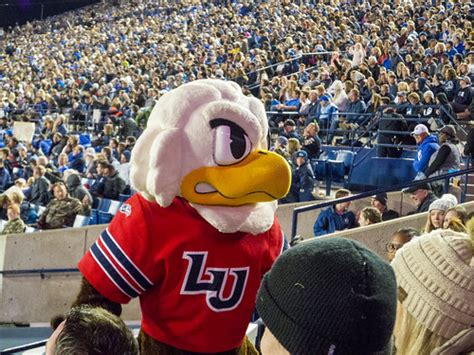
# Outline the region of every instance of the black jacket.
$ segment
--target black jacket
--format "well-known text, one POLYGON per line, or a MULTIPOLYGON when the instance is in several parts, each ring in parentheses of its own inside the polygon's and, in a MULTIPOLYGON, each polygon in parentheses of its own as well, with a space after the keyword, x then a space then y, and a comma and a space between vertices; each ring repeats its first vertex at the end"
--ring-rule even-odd
POLYGON ((438 199, 433 192, 430 191, 425 199, 418 208, 416 212, 416 213, 427 212, 431 203, 438 199))
POLYGON ((37 205, 46 206, 48 203, 50 199, 49 189, 50 185, 49 181, 44 177, 40 177, 39 179, 36 179, 32 185, 31 192, 31 197, 30 202, 37 205))
POLYGON ((119 199, 119 195, 125 190, 126 186, 126 182, 119 176, 118 172, 115 172, 114 176, 106 177, 104 181, 104 186, 103 197, 106 198, 110 199, 117 200, 119 199))

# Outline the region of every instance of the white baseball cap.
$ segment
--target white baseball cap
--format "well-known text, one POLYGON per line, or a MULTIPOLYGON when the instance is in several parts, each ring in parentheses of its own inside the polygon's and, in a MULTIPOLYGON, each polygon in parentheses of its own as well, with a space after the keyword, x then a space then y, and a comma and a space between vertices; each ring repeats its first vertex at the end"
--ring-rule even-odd
POLYGON ((428 133, 429 135, 429 131, 427 127, 423 124, 419 124, 417 125, 416 125, 413 131, 412 133, 411 131, 411 135, 421 135, 423 133, 428 133))

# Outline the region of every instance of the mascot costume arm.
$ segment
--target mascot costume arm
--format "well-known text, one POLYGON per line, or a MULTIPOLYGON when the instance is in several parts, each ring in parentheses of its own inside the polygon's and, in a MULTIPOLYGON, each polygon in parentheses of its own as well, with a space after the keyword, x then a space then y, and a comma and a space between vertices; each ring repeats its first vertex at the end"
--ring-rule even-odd
POLYGON ((86 303, 103 307, 120 316, 122 304, 140 296, 142 316, 140 340, 142 354, 194 352, 209 353, 248 351, 245 333, 254 305, 261 278, 281 252, 284 244, 284 237, 275 215, 278 200, 289 191, 291 174, 287 161, 267 149, 268 124, 263 104, 255 98, 244 96, 238 84, 217 80, 199 80, 182 86, 164 95, 152 111, 145 132, 140 136, 132 153, 130 178, 133 186, 139 192, 124 203, 108 227, 78 264, 84 278, 75 306, 86 303))

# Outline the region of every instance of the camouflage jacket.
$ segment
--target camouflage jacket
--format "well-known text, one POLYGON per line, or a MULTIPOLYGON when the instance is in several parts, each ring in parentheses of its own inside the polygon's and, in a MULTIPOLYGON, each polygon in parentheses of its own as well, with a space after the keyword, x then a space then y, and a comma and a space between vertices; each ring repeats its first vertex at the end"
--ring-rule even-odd
POLYGON ((60 228, 67 226, 72 226, 74 222, 76 215, 84 213, 81 203, 77 198, 67 197, 62 200, 53 199, 46 207, 46 209, 39 219, 39 224, 41 228, 49 229, 60 228))
POLYGON ((15 219, 7 222, 1 234, 8 234, 23 233, 25 229, 25 224, 21 218, 17 218, 15 219))

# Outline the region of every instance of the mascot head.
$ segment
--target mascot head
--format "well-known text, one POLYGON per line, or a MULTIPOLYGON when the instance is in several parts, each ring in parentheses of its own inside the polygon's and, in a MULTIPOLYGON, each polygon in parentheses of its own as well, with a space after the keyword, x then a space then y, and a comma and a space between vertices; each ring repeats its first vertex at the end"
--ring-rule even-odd
POLYGON ((267 150, 268 123, 263 105, 257 98, 244 96, 236 83, 217 80, 199 80, 179 87, 163 96, 154 107, 145 130, 138 140, 131 157, 131 182, 133 187, 149 200, 154 200, 162 207, 168 207, 176 196, 184 197, 211 225, 224 232, 242 231, 257 234, 271 227, 276 207, 276 200, 286 195, 289 189, 291 173, 287 162, 278 155, 267 150))

